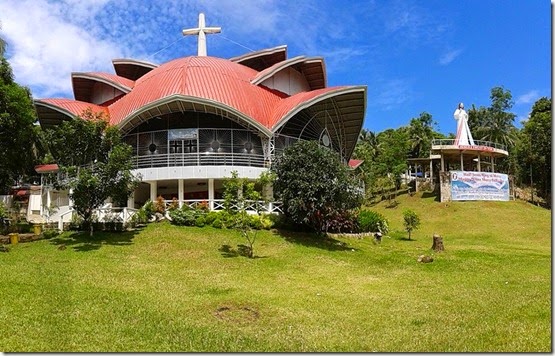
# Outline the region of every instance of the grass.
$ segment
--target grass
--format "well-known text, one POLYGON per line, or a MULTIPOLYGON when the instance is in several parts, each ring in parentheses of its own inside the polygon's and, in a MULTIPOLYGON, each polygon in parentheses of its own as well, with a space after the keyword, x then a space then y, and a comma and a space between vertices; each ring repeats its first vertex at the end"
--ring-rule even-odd
POLYGON ((370 239, 339 238, 324 241, 307 234, 270 231, 261 231, 254 249, 257 258, 231 257, 220 250, 223 245, 237 246, 243 242, 237 232, 208 228, 176 227, 166 223, 152 224, 141 231, 115 234, 99 233, 91 240, 84 234, 66 233, 57 238, 12 246, 10 252, 0 254, 0 266, 4 272, 0 284, 0 318, 3 326, 0 349, 5 352, 51 351, 56 352, 126 352, 265 351, 288 352, 316 351, 477 352, 551 352, 551 220, 549 211, 521 202, 461 202, 439 203, 430 198, 398 196, 399 205, 390 209, 383 203, 371 207, 389 218, 391 233, 378 245, 370 239), (402 210, 412 208, 421 218, 421 228, 413 232, 411 242, 403 230, 402 210), (443 235, 446 252, 434 254, 434 263, 422 264, 415 262, 420 254, 431 254, 432 233, 443 235))

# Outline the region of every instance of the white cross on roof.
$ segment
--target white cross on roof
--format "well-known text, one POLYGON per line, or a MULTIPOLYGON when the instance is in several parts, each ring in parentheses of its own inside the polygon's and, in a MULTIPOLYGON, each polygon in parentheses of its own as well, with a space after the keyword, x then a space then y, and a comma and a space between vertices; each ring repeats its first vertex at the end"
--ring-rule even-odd
POLYGON ((207 56, 206 41, 206 34, 212 34, 221 32, 221 27, 205 27, 205 21, 204 14, 199 12, 199 23, 198 28, 184 29, 182 32, 184 36, 189 35, 198 35, 198 56, 207 56))

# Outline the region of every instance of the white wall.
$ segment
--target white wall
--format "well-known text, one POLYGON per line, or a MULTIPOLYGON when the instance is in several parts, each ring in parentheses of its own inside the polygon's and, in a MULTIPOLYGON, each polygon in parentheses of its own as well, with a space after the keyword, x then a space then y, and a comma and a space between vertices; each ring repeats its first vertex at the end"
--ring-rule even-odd
POLYGON ((293 95, 301 92, 310 91, 310 88, 304 76, 299 72, 292 68, 287 68, 277 73, 261 83, 261 84, 269 88, 278 90, 289 95, 293 95))

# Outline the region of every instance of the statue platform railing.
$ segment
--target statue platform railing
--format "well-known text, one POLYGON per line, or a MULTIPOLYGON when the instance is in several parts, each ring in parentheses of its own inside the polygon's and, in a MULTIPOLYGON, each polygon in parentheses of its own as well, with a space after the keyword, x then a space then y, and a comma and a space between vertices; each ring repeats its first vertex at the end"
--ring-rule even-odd
MULTIPOLYGON (((507 151, 507 149, 505 145, 494 142, 481 140, 474 140, 474 145, 463 145, 466 147, 470 147, 474 146, 479 147, 488 147, 493 148, 498 150, 507 151)), ((432 148, 435 146, 457 146, 456 141, 455 139, 435 139, 433 140, 432 141, 432 148)))

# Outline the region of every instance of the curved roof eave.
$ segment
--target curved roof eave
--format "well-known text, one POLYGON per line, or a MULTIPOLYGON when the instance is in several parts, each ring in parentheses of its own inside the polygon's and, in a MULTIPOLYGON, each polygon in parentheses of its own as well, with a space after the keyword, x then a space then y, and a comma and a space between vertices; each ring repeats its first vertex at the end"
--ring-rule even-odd
POLYGON ((262 70, 282 61, 287 58, 287 45, 281 45, 276 47, 250 52, 242 55, 230 58, 229 60, 236 63, 245 65, 250 66, 245 62, 250 62, 258 60, 260 65, 258 66, 264 69, 257 69, 262 70), (270 62, 262 64, 265 60, 270 62))
POLYGON ((34 102, 35 107, 39 121, 43 127, 43 123, 47 126, 56 124, 64 120, 59 120, 52 117, 51 112, 55 112, 64 115, 69 119, 73 119, 81 115, 86 109, 90 108, 94 111, 109 114, 108 108, 86 102, 69 99, 35 99, 34 102), (40 109, 42 108, 46 109, 46 111, 40 109))
POLYGON ((147 68, 154 69, 158 67, 158 65, 154 63, 150 62, 127 58, 118 58, 112 60, 113 65, 124 64, 139 66, 147 68))
POLYGON ((88 72, 72 72, 72 79, 85 79, 93 81, 100 82, 113 87, 125 93, 129 93, 134 85, 133 81, 127 78, 117 76, 106 73, 88 72))
POLYGON ((335 87, 322 89, 311 92, 300 93, 287 99, 289 101, 276 110, 279 110, 277 114, 281 116, 272 127, 272 133, 276 132, 298 113, 305 109, 309 109, 327 101, 332 99, 332 104, 339 112, 337 119, 341 121, 345 126, 343 127, 345 140, 342 144, 344 149, 341 153, 345 159, 349 159, 353 152, 359 135, 363 125, 366 108, 366 86, 350 86, 346 87, 335 87))
POLYGON ((305 77, 310 84, 313 89, 327 88, 327 75, 324 58, 322 57, 308 57, 304 62, 304 64, 308 65, 314 63, 315 63, 319 66, 318 71, 315 75, 322 81, 322 85, 320 86, 314 84, 314 80, 310 78, 307 78, 308 74, 305 73, 305 77))
POLYGON ((294 65, 303 62, 307 56, 298 56, 275 64, 258 73, 251 81, 251 84, 255 85, 259 85, 261 83, 265 80, 273 76, 284 69, 290 67, 294 65))
MULTIPOLYGON (((348 86, 346 87, 333 87, 321 89, 317 91, 305 93, 305 92, 297 94, 284 100, 290 102, 289 107, 284 110, 285 114, 281 115, 275 122, 271 129, 273 133, 280 129, 287 121, 300 111, 310 107, 322 101, 338 96, 354 92, 364 92, 364 100, 363 107, 365 112, 366 106, 366 86, 348 86), (304 97, 311 93, 315 96, 305 99, 304 97)), ((362 122, 364 118, 363 114, 361 121, 362 122)))
POLYGON ((251 80, 251 84, 258 85, 285 69, 290 67, 299 66, 298 70, 304 77, 312 90, 321 89, 327 87, 327 79, 325 71, 325 66, 322 57, 314 57, 298 56, 275 64, 260 72, 251 80), (315 70, 308 67, 314 64, 316 64, 317 69, 315 70))
POLYGON ((113 59, 112 64, 117 75, 127 78, 131 80, 136 80, 146 73, 158 67, 158 65, 154 63, 132 59, 124 58, 120 58, 118 59, 113 59), (130 73, 129 68, 134 68, 133 73, 130 73))
MULTIPOLYGON (((266 136, 271 137, 273 132, 260 123, 258 121, 234 108, 222 103, 213 100, 179 94, 174 94, 154 101, 134 111, 121 120, 117 125, 120 129, 120 130, 127 126, 132 120, 140 115, 148 112, 148 111, 175 101, 181 101, 213 107, 225 112, 231 113, 233 117, 239 118, 248 125, 253 127, 266 136)), ((140 120, 129 128, 122 131, 128 132, 141 123, 160 114, 152 115, 148 118, 144 120, 140 120)))

